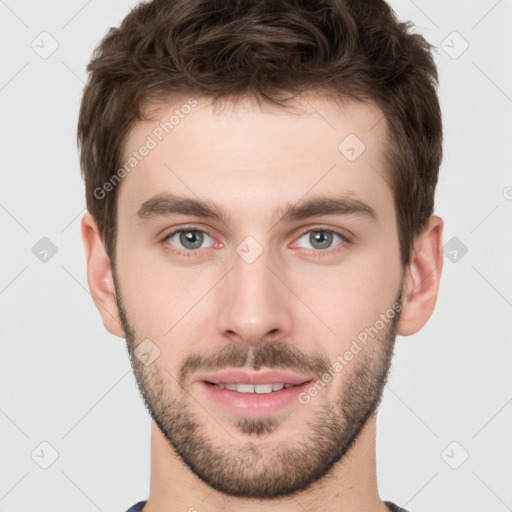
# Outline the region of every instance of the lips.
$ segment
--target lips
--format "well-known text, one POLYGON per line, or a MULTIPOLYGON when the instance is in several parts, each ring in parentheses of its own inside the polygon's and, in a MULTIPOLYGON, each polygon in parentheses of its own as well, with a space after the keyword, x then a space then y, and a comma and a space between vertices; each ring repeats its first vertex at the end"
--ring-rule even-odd
POLYGON ((221 409, 237 416, 257 418, 277 413, 286 408, 303 406, 298 398, 311 384, 315 377, 310 375, 281 370, 267 370, 253 371, 241 369, 226 369, 221 371, 199 374, 194 380, 194 384, 202 395, 208 398, 206 403, 212 402, 221 409))

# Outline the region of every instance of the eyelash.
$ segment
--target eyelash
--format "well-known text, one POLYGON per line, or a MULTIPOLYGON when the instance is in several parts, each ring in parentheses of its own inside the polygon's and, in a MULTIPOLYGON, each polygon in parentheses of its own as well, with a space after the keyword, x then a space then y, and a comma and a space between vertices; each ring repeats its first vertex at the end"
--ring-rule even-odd
MULTIPOLYGON (((306 234, 312 232, 322 232, 331 233, 339 237, 342 242, 333 249, 317 250, 311 249, 307 250, 312 252, 311 256, 315 258, 320 258, 332 255, 343 249, 345 245, 352 243, 347 236, 338 231, 322 226, 318 226, 314 228, 310 228, 302 232, 297 238, 297 240, 301 238, 306 234)), ((194 257, 197 253, 204 249, 186 250, 174 249, 170 244, 166 242, 176 234, 182 232, 191 231, 204 233, 214 239, 206 230, 196 228, 195 226, 183 226, 166 235, 161 241, 163 244, 165 250, 174 254, 180 253, 184 258, 194 257)))

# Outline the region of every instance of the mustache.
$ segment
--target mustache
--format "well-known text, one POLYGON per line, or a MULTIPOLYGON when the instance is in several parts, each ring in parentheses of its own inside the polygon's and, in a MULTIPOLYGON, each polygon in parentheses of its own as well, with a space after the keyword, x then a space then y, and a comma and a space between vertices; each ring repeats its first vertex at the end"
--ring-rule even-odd
POLYGON ((248 348, 236 343, 231 343, 208 355, 199 354, 195 352, 187 356, 181 368, 179 376, 179 383, 182 387, 189 377, 200 369, 204 371, 211 371, 224 369, 228 367, 240 368, 245 367, 249 369, 258 370, 262 367, 286 370, 294 370, 300 373, 313 374, 320 378, 330 367, 329 359, 323 354, 311 353, 304 353, 291 344, 280 342, 268 342, 255 348, 248 348))

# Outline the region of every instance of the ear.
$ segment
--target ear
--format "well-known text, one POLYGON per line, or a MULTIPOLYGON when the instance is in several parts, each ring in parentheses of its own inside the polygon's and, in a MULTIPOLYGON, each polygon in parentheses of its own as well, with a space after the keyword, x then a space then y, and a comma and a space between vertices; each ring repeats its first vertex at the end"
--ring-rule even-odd
POLYGON ((410 263, 406 270, 403 294, 403 308, 397 330, 397 334, 405 336, 414 334, 422 328, 432 315, 437 299, 443 262, 442 235, 444 224, 441 218, 435 215, 430 217, 428 226, 423 231, 415 240, 413 255, 410 263))
POLYGON ((87 268, 87 279, 89 288, 94 302, 99 311, 106 329, 111 333, 117 336, 125 338, 125 334, 120 320, 116 300, 115 289, 112 274, 110 262, 104 247, 95 218, 88 211, 82 219, 81 224, 82 241, 84 245, 87 268))

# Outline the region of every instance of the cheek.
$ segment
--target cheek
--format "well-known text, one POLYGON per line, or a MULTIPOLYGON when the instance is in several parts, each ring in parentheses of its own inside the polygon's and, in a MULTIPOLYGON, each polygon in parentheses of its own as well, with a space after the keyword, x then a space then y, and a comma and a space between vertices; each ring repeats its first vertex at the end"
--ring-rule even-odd
POLYGON ((328 330, 318 322, 319 326, 324 334, 331 338, 338 351, 342 349, 364 329, 371 326, 391 308, 397 298, 402 274, 398 253, 390 249, 387 255, 385 251, 368 251, 367 254, 359 253, 353 258, 349 258, 338 267, 322 268, 310 268, 308 272, 296 273, 295 282, 291 287, 303 301, 329 328, 328 330))
POLYGON ((117 267, 117 271, 124 307, 127 313, 130 324, 135 328, 138 335, 160 338, 183 319, 195 306, 215 283, 217 278, 214 270, 200 270, 196 267, 174 266, 160 254, 152 254, 143 249, 132 248, 129 252, 119 252, 117 267))

